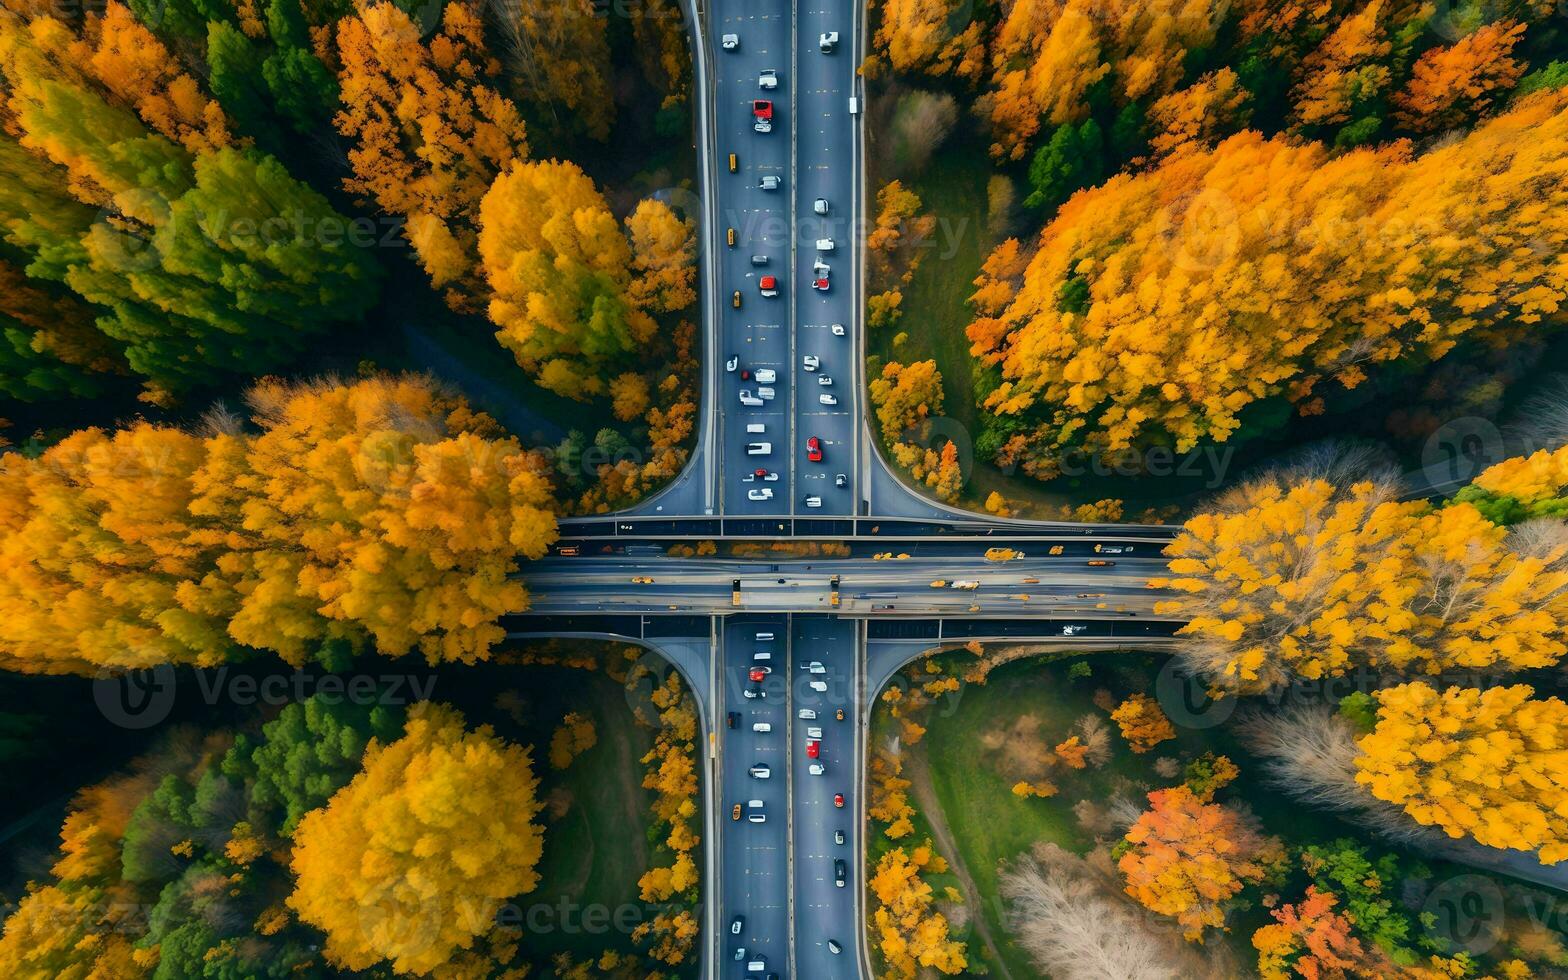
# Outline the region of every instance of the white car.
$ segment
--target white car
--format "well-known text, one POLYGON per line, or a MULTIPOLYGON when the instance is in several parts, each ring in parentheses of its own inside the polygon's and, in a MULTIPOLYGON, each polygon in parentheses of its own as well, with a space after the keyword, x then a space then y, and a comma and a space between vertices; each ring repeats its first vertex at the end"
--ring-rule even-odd
POLYGON ((807 737, 811 739, 821 740, 823 736, 822 729, 818 727, 809 727, 806 729, 807 737))
POLYGON ((816 249, 820 252, 832 252, 835 248, 835 243, 833 239, 829 238, 825 238, 816 240, 816 249))
POLYGON ((777 375, 775 369, 767 369, 758 369, 753 372, 754 379, 758 384, 769 385, 775 383, 777 375))
POLYGON ((820 366, 820 361, 817 355, 803 355, 802 361, 804 370, 809 372, 817 370, 820 366))
POLYGON ((833 377, 826 375, 819 375, 817 381, 820 386, 827 387, 833 385, 833 377))
POLYGON ((1087 627, 1082 624, 1070 624, 1062 626, 1061 633, 1064 636, 1073 636, 1085 631, 1087 627))
POLYGON ((800 708, 797 717, 801 720, 816 720, 817 714, 815 710, 807 708, 800 708))
POLYGON ((776 175, 767 175, 760 178, 758 187, 763 190, 772 191, 777 190, 781 183, 781 178, 776 175))
POLYGON ((831 267, 819 258, 814 261, 813 268, 813 273, 822 277, 827 277, 831 271, 831 267))
POLYGON ((770 455, 772 450, 771 442, 755 442, 746 444, 746 453, 749 455, 770 455))
POLYGON ((776 393, 773 388, 764 386, 758 388, 756 392, 757 396, 765 401, 774 399, 776 393))
POLYGON ((724 50, 736 50, 739 45, 739 38, 737 34, 730 33, 722 35, 721 45, 724 50))
POLYGON ((738 366, 738 356, 731 356, 726 362, 726 372, 735 372, 738 366))
POLYGON ((809 774, 817 776, 824 775, 825 773, 825 766, 818 764, 811 764, 808 768, 809 774))
POLYGON ((810 689, 819 693, 828 691, 826 682, 814 680, 809 683, 810 689))
POLYGON ((801 664, 801 669, 811 674, 826 674, 825 667, 820 661, 809 661, 801 664))
POLYGON ((833 51, 837 44, 840 36, 838 31, 830 31, 819 34, 819 49, 824 53, 829 53, 833 51))
POLYGON ((764 69, 759 72, 758 82, 759 88, 769 90, 776 89, 777 85, 777 77, 775 69, 764 69))
POLYGON ((838 400, 834 394, 824 392, 819 394, 819 404, 826 406, 834 406, 838 404, 838 400))
POLYGON ((813 207, 815 213, 819 215, 826 215, 829 211, 829 204, 826 198, 816 198, 813 207))
POLYGON ((742 388, 739 393, 739 401, 743 406, 756 407, 762 406, 764 402, 750 391, 742 388))
POLYGON ((804 503, 807 508, 821 508, 821 500, 820 496, 811 495, 804 498, 804 503))
POLYGON ((767 779, 771 777, 770 767, 765 764, 757 764, 749 768, 748 772, 753 777, 761 779, 767 779))
POLYGON ((754 488, 749 490, 747 495, 749 500, 754 501, 763 501, 772 499, 774 495, 772 488, 754 488))
POLYGON ((835 323, 831 325, 831 333, 836 336, 845 336, 846 332, 842 323, 835 323))

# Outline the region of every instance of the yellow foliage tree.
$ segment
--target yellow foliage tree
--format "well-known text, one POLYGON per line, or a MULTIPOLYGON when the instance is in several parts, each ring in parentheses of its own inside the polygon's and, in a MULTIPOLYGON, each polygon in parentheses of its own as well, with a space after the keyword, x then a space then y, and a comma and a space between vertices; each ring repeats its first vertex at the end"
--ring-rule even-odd
POLYGON ((600 374, 605 366, 630 360, 654 335, 655 322, 638 307, 631 293, 632 255, 627 241, 600 192, 578 166, 567 162, 516 162, 491 185, 481 204, 479 247, 486 277, 493 294, 488 313, 499 329, 496 337, 543 386, 567 397, 581 399, 602 394, 607 384, 600 374))
POLYGON ((1147 117, 1157 130, 1150 144, 1156 155, 1165 156, 1184 149, 1200 148, 1244 124, 1248 116, 1247 105, 1250 95, 1241 85, 1235 72, 1227 67, 1205 74, 1188 87, 1161 97, 1150 106, 1147 117))
POLYGON ((921 876, 922 872, 940 873, 946 866, 927 844, 906 851, 903 847, 894 848, 880 858, 868 884, 876 903, 870 920, 873 936, 892 976, 912 980, 924 968, 932 968, 953 976, 963 971, 967 965, 964 943, 949 939, 947 920, 935 908, 932 888, 921 876))
POLYGON ((496 88, 499 66, 487 52, 479 9, 462 0, 443 6, 441 30, 425 42, 419 25, 400 8, 385 0, 366 6, 337 24, 337 39, 342 108, 333 119, 338 131, 353 142, 347 155, 354 174, 343 181, 347 190, 373 199, 383 211, 406 218, 406 232, 425 271, 455 309, 472 308, 484 286, 476 271, 479 206, 490 185, 507 166, 528 154, 523 121, 517 107, 496 88))
POLYGON ((494 618, 526 607, 526 591, 510 577, 519 554, 541 556, 556 536, 548 462, 494 433, 494 423, 417 378, 373 378, 352 385, 260 386, 250 394, 260 435, 245 434, 227 421, 206 438, 142 423, 112 435, 93 429, 70 435, 34 461, 11 453, 0 464, 0 646, 7 668, 36 673, 90 673, 102 666, 130 668, 166 663, 214 664, 248 647, 270 649, 299 664, 333 641, 396 655, 418 648, 430 659, 479 660, 504 634, 494 618))
POLYGON ((1544 864, 1556 864, 1568 855, 1568 705, 1556 698, 1535 699, 1530 685, 1478 689, 1452 687, 1440 692, 1424 682, 1413 682, 1377 692, 1376 729, 1359 740, 1356 780, 1379 799, 1401 806, 1418 824, 1439 827, 1451 837, 1470 837, 1487 847, 1534 852, 1544 864))
POLYGON ((539 881, 535 867, 542 853, 543 829, 531 821, 541 808, 528 750, 502 741, 486 726, 466 732, 462 716, 450 706, 427 704, 411 709, 403 737, 384 747, 373 742, 363 758, 363 770, 323 808, 306 814, 295 833, 292 869, 298 881, 287 903, 303 920, 326 932, 325 957, 337 967, 360 971, 386 961, 399 973, 426 974, 441 968, 491 929, 495 912, 506 899, 531 891, 539 881))
POLYGON ((150 30, 137 21, 130 9, 117 1, 106 4, 101 18, 88 19, 84 38, 77 47, 77 55, 104 87, 131 105, 149 127, 193 152, 212 151, 234 143, 233 128, 219 104, 205 95, 194 77, 179 70, 175 56, 150 30))
POLYGON ((696 244, 693 222, 681 219, 665 202, 645 198, 625 221, 631 248, 632 266, 638 277, 631 282, 630 296, 639 307, 654 312, 677 312, 692 306, 696 300, 696 244))
POLYGON ((568 712, 552 736, 548 756, 551 767, 558 770, 563 770, 569 767, 576 757, 594 746, 597 742, 597 733, 592 719, 579 712, 568 712))
POLYGON ((1460 504, 1436 510, 1421 501, 1399 502, 1392 488, 1363 482, 1339 490, 1327 479, 1309 479, 1294 485, 1270 477, 1239 487, 1218 511, 1193 517, 1167 551, 1173 576, 1150 581, 1186 595, 1155 608, 1187 618, 1185 657, 1204 673, 1235 689, 1257 692, 1297 676, 1311 679, 1341 675, 1358 666, 1434 674, 1453 669, 1523 669, 1550 666, 1563 655, 1562 624, 1568 621, 1568 544, 1550 535, 1519 537, 1485 520, 1473 505, 1460 504))
POLYGON ((975 49, 982 46, 981 38, 982 24, 971 22, 955 35, 953 28, 955 2, 951 0, 888 0, 880 5, 880 18, 874 41, 877 48, 886 53, 893 68, 902 73, 922 72, 936 76, 945 75, 957 69, 961 77, 971 77, 983 68, 975 49))
POLYGON ((1381 0, 1374 0, 1342 19, 1324 41, 1303 60, 1299 80, 1293 92, 1296 119, 1304 125, 1325 125, 1347 122, 1356 110, 1377 98, 1390 82, 1391 70, 1383 61, 1392 51, 1387 5, 1381 0))
POLYGON ((1064 204, 1024 267, 1017 243, 1004 243, 988 263, 971 300, 980 316, 968 327, 974 355, 1000 368, 1004 379, 984 404, 997 415, 1031 414, 1022 437, 1045 471, 1066 444, 1108 453, 1167 437, 1183 452, 1203 440, 1224 441, 1238 428, 1241 411, 1267 397, 1309 404, 1317 387, 1329 380, 1354 388, 1373 365, 1401 358, 1441 358, 1467 335, 1503 343, 1514 331, 1546 328, 1562 320, 1568 277, 1549 250, 1520 250, 1519 241, 1555 241, 1568 235, 1568 188, 1540 187, 1539 176, 1568 160, 1568 92, 1539 93, 1465 136, 1415 158, 1405 143, 1330 156, 1323 146, 1239 133, 1208 152, 1184 153, 1143 174, 1118 176, 1064 204))
POLYGON ((870 396, 880 424, 884 441, 891 444, 933 415, 940 415, 943 410, 944 394, 941 375, 934 359, 904 365, 895 361, 884 365, 880 377, 873 380, 870 387, 870 396))
POLYGON ((1175 738, 1176 734, 1174 727, 1153 698, 1146 694, 1138 693, 1127 697, 1110 715, 1118 725, 1121 733, 1134 753, 1143 753, 1149 751, 1161 742, 1175 738))

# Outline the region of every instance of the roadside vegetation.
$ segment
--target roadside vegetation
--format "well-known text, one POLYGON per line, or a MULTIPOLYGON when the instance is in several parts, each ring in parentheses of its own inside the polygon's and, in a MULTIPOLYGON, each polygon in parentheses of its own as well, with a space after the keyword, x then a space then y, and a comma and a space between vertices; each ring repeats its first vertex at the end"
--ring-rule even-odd
MULTIPOLYGON (((1293 711, 1318 710, 1311 704, 1252 702, 1235 711, 1209 704, 1201 714, 1170 717, 1146 691, 1163 689, 1170 670, 1161 657, 1125 652, 1066 655, 994 648, 949 651, 911 665, 888 688, 873 722, 871 868, 897 861, 888 855, 920 853, 925 871, 910 887, 925 890, 968 972, 1007 977, 1189 976, 1512 977, 1548 975, 1565 961, 1567 935, 1550 911, 1553 893, 1505 875, 1448 860, 1441 842, 1386 838, 1281 796, 1273 734, 1289 728, 1293 711), (1441 911, 1459 901, 1486 912, 1487 924, 1441 911)), ((915 976, 884 950, 890 937, 876 918, 881 897, 873 881, 869 939, 880 966, 895 976, 915 976)), ((924 965, 955 975, 954 961, 934 959, 924 965)))
MULTIPOLYGON (((700 850, 688 812, 700 813, 695 781, 694 706, 673 676, 648 680, 642 652, 589 643, 510 650, 486 667, 432 671, 404 662, 329 690, 320 674, 306 682, 319 692, 278 707, 209 701, 204 711, 163 728, 117 770, 82 787, 65 806, 56 846, 9 858, 6 896, 12 907, 0 940, 0 961, 8 977, 326 977, 347 975, 633 977, 694 975, 700 850)), ((179 697, 197 701, 202 679, 183 675, 179 697)), ((205 683, 223 686, 225 674, 207 672, 205 683)))
POLYGON ((868 377, 920 375, 921 387, 894 383, 872 401, 885 454, 933 496, 996 513, 1058 518, 1094 501, 1121 500, 1119 519, 1165 520, 1298 445, 1329 436, 1378 441, 1411 469, 1465 441, 1444 425, 1462 419, 1467 439, 1488 427, 1562 355, 1558 280, 1553 173, 1561 160, 1568 39, 1546 8, 1529 4, 1404 6, 1381 3, 1098 4, 1029 2, 999 5, 883 0, 872 7, 873 42, 866 63, 871 207, 868 377), (1543 243, 1528 256, 1511 251, 1520 240, 1543 243), (1430 250, 1432 227, 1449 237, 1430 250))

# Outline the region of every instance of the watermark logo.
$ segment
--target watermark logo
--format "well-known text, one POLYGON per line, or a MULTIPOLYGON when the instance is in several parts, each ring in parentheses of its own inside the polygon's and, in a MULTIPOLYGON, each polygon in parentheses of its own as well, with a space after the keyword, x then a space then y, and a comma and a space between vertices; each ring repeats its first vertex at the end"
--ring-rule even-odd
POLYGON ((161 664, 152 668, 118 672, 100 671, 92 683, 93 698, 101 714, 114 725, 127 730, 142 730, 156 726, 168 718, 176 702, 176 673, 172 666, 161 664))
POLYGON ((1423 906, 1422 917, 1430 933, 1448 943, 1452 953, 1461 951, 1474 955, 1483 954, 1495 948, 1502 939, 1505 913, 1503 892, 1491 878, 1480 875, 1460 875, 1441 882, 1429 894, 1423 906))

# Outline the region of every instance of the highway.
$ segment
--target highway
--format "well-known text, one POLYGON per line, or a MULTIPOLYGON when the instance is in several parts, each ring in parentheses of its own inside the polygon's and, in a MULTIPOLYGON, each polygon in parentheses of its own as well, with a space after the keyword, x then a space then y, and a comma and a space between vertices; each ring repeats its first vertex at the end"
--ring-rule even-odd
POLYGON ((638 614, 723 615, 739 611, 808 612, 830 613, 831 576, 839 575, 840 615, 859 616, 887 614, 940 616, 969 615, 1095 619, 1154 615, 1154 604, 1170 595, 1147 587, 1147 578, 1165 571, 1161 559, 1131 559, 1108 568, 1087 568, 1081 560, 1027 559, 1002 564, 934 558, 899 561, 808 559, 770 563, 728 559, 576 559, 545 559, 531 565, 525 580, 531 596, 531 613, 548 615, 593 612, 638 614), (740 580, 741 606, 732 606, 732 587, 740 580), (974 589, 953 588, 953 582, 978 582, 974 589))
POLYGON ((787 621, 785 616, 735 616, 725 621, 722 632, 721 667, 716 689, 721 721, 719 758, 721 822, 721 953, 727 969, 742 972, 746 963, 733 963, 737 949, 745 949, 745 962, 763 959, 767 970, 785 975, 789 956, 789 782, 790 778, 787 621), (773 672, 764 684, 753 684, 746 678, 753 665, 768 666, 773 672), (760 765, 768 768, 768 778, 752 776, 751 769, 760 765), (732 932, 736 916, 743 917, 741 933, 732 932), (753 811, 763 813, 766 822, 752 823, 753 811), (745 698, 747 690, 766 693, 766 697, 745 698), (760 651, 770 658, 764 665, 754 660, 760 651), (742 809, 739 821, 733 818, 733 807, 739 803, 742 809), (769 641, 756 638, 769 633, 775 638, 769 641), (761 802, 760 809, 749 806, 754 799, 761 802), (770 727, 771 731, 756 731, 758 725, 770 727))

